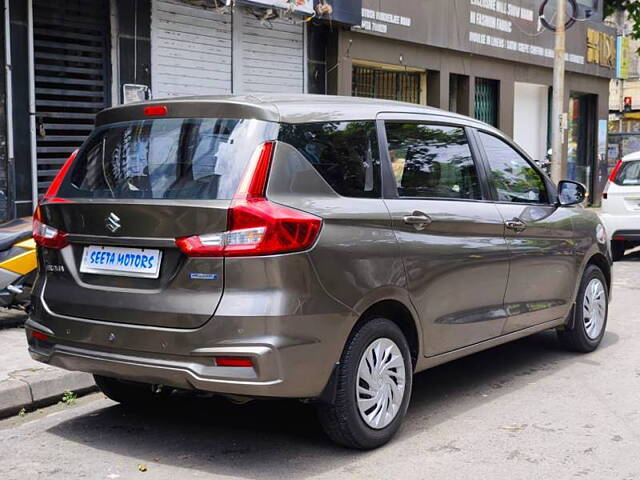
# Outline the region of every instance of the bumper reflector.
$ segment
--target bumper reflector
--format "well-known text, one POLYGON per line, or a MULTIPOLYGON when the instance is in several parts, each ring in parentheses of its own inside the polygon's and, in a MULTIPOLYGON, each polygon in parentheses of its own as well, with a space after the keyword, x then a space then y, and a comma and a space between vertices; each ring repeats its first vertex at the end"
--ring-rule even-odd
POLYGON ((218 356, 214 357, 216 366, 225 367, 253 367, 253 363, 251 359, 246 357, 228 357, 218 356))
POLYGON ((48 342, 50 341, 50 337, 47 335, 43 333, 38 331, 32 330, 31 333, 32 338, 39 340, 48 342))

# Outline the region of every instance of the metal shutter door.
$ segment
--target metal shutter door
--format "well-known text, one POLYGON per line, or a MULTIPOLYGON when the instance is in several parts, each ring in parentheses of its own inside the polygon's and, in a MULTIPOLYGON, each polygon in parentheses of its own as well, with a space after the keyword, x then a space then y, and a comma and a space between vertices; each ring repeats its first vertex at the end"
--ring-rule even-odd
POLYGON ((231 40, 231 15, 227 13, 220 13, 216 10, 192 6, 176 0, 152 0, 151 38, 152 72, 152 92, 154 98, 191 95, 226 94, 231 93, 231 61, 232 57, 231 40))
POLYGON ((36 122, 36 148, 38 193, 42 195, 55 175, 72 151, 78 148, 93 128, 96 113, 110 105, 110 78, 108 4, 106 0, 67 0, 63 1, 33 0, 34 26, 34 55, 36 122))
POLYGON ((234 34, 234 40, 238 49, 235 81, 238 86, 236 93, 272 92, 295 93, 304 93, 304 26, 299 18, 295 24, 287 20, 277 19, 263 25, 259 20, 242 8, 236 8, 233 14, 241 16, 236 22, 237 30, 234 34))

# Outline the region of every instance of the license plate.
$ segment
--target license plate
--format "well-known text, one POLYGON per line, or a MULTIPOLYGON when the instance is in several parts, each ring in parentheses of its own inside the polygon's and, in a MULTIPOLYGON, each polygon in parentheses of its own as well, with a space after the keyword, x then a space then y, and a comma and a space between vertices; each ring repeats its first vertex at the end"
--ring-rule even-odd
POLYGON ((146 249, 104 246, 88 246, 84 248, 80 269, 81 273, 85 273, 150 278, 158 278, 161 259, 161 251, 156 249, 146 249))

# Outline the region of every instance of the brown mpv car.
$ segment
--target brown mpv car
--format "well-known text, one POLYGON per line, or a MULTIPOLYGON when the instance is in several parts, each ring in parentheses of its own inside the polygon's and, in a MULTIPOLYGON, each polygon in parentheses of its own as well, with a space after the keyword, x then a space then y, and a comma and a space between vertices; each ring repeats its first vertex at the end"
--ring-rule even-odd
POLYGON ((27 333, 32 358, 64 368, 92 373, 103 392, 117 402, 136 404, 158 401, 176 389, 200 390, 238 398, 285 397, 314 401, 327 434, 339 444, 365 449, 385 444, 399 428, 408 406, 414 372, 546 329, 557 329, 562 344, 585 353, 597 348, 605 332, 612 269, 605 231, 596 215, 580 207, 586 193, 582 184, 563 182, 556 188, 519 147, 497 130, 475 120, 439 110, 394 102, 333 96, 273 95, 178 98, 113 108, 98 114, 95 131, 63 167, 36 210, 33 235, 38 244, 39 268, 27 333))

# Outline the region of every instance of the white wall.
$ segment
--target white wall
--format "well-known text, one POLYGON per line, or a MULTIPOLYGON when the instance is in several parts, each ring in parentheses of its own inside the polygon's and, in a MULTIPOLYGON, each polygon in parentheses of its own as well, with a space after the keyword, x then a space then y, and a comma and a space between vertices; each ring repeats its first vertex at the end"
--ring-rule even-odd
POLYGON ((515 83, 514 108, 514 141, 523 148, 533 159, 538 160, 544 159, 547 149, 548 105, 548 86, 525 83, 515 83))

